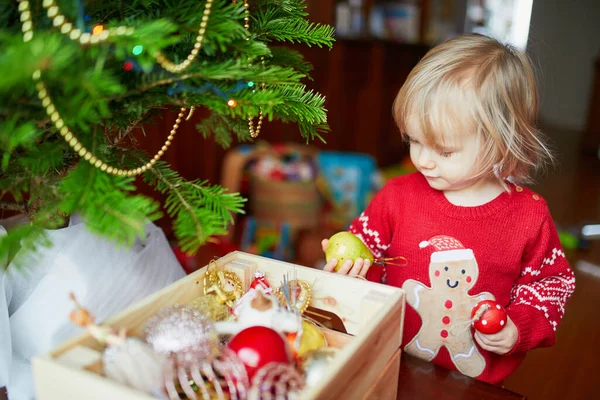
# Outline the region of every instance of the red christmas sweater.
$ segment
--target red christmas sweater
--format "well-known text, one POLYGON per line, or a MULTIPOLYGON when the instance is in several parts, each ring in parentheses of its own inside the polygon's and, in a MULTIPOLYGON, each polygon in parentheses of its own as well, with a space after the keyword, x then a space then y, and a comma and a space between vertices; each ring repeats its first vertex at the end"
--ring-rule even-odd
POLYGON ((469 207, 456 206, 448 201, 442 192, 432 189, 419 172, 391 180, 374 197, 364 212, 354 220, 349 229, 369 247, 377 258, 404 256, 407 261, 407 266, 372 267, 368 278, 402 288, 406 291, 407 304, 402 345, 405 351, 440 365, 494 384, 499 384, 518 367, 528 350, 554 344, 556 328, 564 314, 565 303, 575 289, 575 279, 562 250, 555 226, 545 201, 538 195, 523 187, 510 184, 510 191, 481 206, 469 207), (472 307, 483 299, 494 299, 504 306, 519 331, 518 341, 510 353, 503 355, 487 352, 476 344, 469 322, 472 307))

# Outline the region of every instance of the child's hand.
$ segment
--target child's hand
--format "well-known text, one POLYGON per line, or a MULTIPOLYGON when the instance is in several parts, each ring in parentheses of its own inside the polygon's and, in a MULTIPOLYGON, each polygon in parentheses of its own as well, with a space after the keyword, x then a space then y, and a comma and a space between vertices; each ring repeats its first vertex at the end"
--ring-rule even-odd
MULTIPOLYGON (((371 265, 368 259, 357 258, 353 264, 351 260, 346 260, 342 266, 337 272, 337 273, 355 277, 359 276, 363 278, 366 278, 367 273, 371 265)), ((324 266, 323 270, 329 272, 333 272, 335 267, 337 264, 337 259, 332 259, 324 266)), ((322 248, 325 253, 328 245, 328 239, 324 239, 322 242, 322 248)))
POLYGON ((518 339, 518 332, 517 328, 511 319, 507 316, 507 324, 502 330, 494 334, 484 334, 476 330, 474 336, 479 345, 485 350, 501 355, 505 354, 512 350, 518 339))

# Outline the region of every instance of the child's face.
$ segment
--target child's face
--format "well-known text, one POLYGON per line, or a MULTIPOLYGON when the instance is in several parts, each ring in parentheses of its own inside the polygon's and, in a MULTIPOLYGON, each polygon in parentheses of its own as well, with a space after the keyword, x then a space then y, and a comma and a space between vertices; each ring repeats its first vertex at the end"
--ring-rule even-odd
POLYGON ((480 144, 476 135, 471 132, 452 133, 444 134, 442 142, 432 146, 425 144, 426 140, 414 122, 414 118, 409 121, 407 134, 410 144, 410 156, 414 165, 426 178, 432 188, 443 191, 455 191, 467 188, 476 182, 473 176, 473 170, 480 148, 480 144))

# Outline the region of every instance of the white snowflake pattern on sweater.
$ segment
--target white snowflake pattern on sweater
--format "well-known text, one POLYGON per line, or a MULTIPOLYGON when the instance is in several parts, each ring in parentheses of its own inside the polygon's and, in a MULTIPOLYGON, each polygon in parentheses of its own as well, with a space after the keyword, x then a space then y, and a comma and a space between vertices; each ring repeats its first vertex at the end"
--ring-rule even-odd
POLYGON ((527 267, 522 271, 521 276, 531 275, 532 276, 537 276, 541 274, 543 269, 546 265, 554 265, 558 257, 565 258, 565 253, 561 249, 555 248, 552 251, 552 257, 544 259, 542 264, 538 269, 534 269, 534 267, 527 267))
POLYGON ((350 227, 350 232, 356 235, 373 253, 375 257, 382 257, 383 253, 390 247, 390 244, 383 244, 381 239, 380 234, 377 230, 369 228, 369 217, 363 212, 359 217, 360 224, 361 230, 359 230, 354 226, 350 227))
MULTIPOLYGON (((555 332, 559 322, 564 315, 566 302, 575 289, 575 276, 570 268, 567 273, 559 273, 555 276, 550 276, 540 280, 525 284, 515 285, 511 292, 511 302, 515 305, 524 304, 535 308, 543 312, 546 318, 552 326, 555 332), (548 311, 551 309, 558 312, 553 315, 548 311)), ((565 254, 560 248, 553 248, 551 257, 545 258, 539 268, 526 267, 521 274, 522 277, 529 275, 535 277, 540 275, 545 266, 549 265, 553 265, 561 258, 565 258, 565 254)))

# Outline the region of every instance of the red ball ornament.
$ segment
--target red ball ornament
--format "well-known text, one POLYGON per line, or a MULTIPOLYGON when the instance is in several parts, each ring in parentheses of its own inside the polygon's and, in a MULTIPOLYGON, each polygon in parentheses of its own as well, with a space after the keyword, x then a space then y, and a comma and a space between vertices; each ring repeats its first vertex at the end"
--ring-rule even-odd
POLYGON ((500 304, 493 300, 485 300, 478 303, 473 309, 471 313, 474 328, 478 331, 485 334, 491 334, 496 333, 503 329, 507 322, 507 314, 504 308, 500 304))
POLYGON ((272 362, 281 363, 291 363, 292 359, 291 354, 285 339, 277 332, 270 328, 262 326, 252 326, 241 331, 232 338, 228 343, 228 347, 233 350, 244 365, 248 374, 250 381, 260 368, 272 362))

